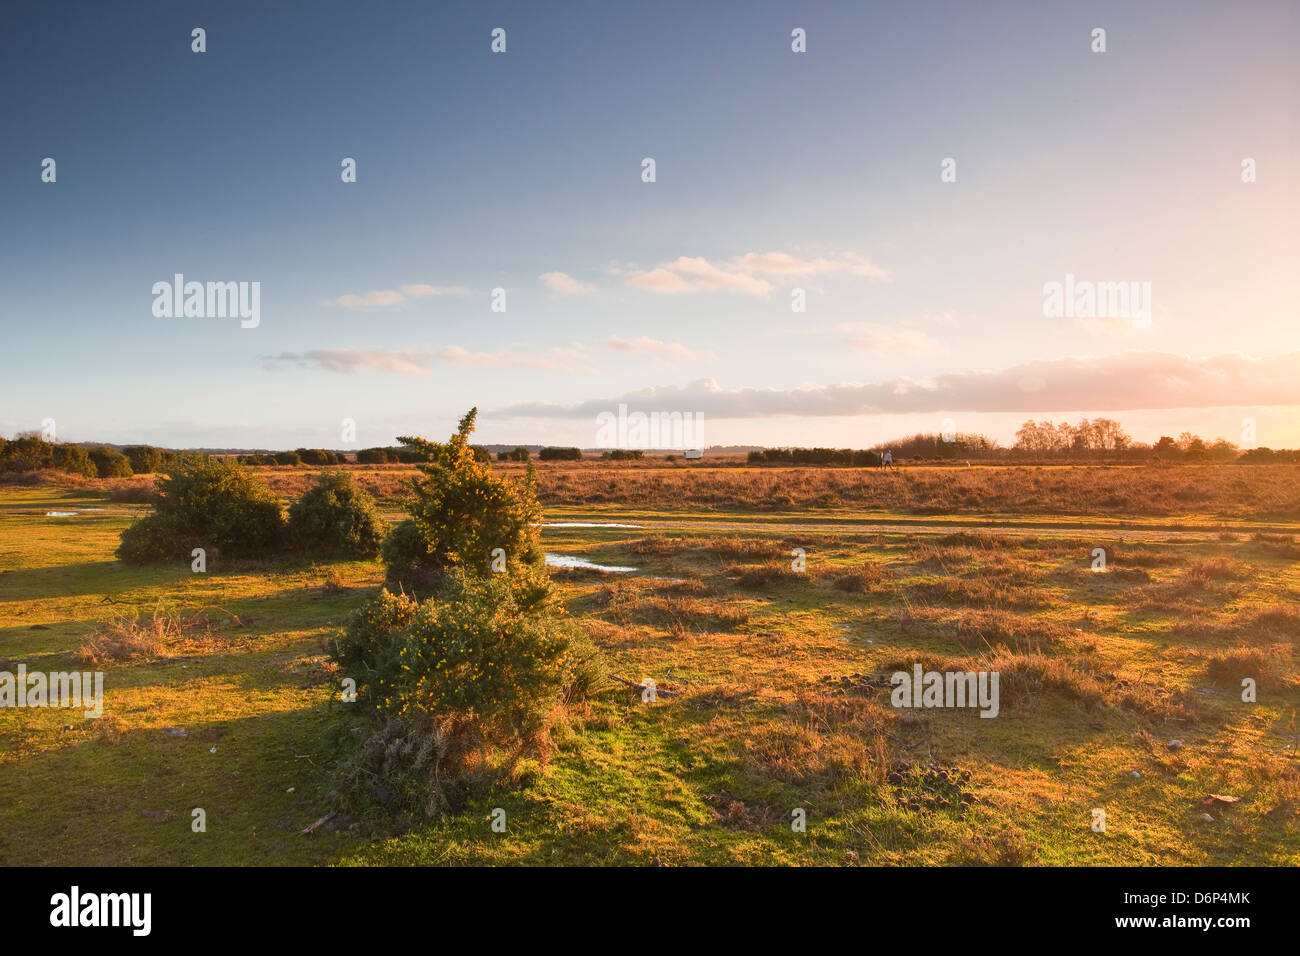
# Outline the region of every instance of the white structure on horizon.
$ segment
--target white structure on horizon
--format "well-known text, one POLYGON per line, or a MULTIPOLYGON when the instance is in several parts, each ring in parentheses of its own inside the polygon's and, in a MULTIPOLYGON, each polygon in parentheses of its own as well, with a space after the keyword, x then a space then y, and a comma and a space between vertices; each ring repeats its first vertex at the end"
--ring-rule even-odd
POLYGON ((684 459, 700 459, 703 455, 703 451, 699 449, 689 449, 684 451, 684 459))

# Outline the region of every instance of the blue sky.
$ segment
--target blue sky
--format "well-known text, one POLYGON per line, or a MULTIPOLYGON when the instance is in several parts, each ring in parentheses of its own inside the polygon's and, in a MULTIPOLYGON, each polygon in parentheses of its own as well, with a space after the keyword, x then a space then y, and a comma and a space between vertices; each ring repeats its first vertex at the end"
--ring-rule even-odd
POLYGON ((709 443, 868 445, 941 422, 1009 439, 1022 419, 1102 413, 1123 420, 1140 441, 1189 430, 1238 441, 1242 417, 1256 419, 1260 444, 1300 446, 1300 240, 1297 236, 1296 3, 862 3, 450 4, 382 3, 59 4, 9 13, 0 49, 0 276, 1 434, 57 420, 61 439, 196 445, 339 447, 340 419, 355 418, 359 445, 388 444, 396 433, 445 434, 469 405, 480 407, 480 440, 595 444, 594 412, 618 406, 704 412, 709 443), (1043 286, 1069 273, 1082 280, 1151 282, 1152 323, 1044 317, 1043 286), (261 282, 261 322, 153 316, 151 286, 180 272, 189 280, 261 282), (207 30, 207 53, 191 53, 191 28, 207 30), (357 159, 357 183, 340 181, 342 158, 357 159), (807 53, 791 52, 792 28, 807 30, 807 53), (40 181, 42 158, 57 160, 57 182, 40 181), (957 182, 940 182, 943 158, 957 160, 957 182), (507 53, 490 52, 494 27, 506 29, 507 53), (1106 53, 1090 51, 1092 28, 1106 29, 1106 53), (806 289, 807 312, 791 312, 792 288, 806 289), (1241 182, 1242 158, 1256 160, 1257 182, 1241 182), (642 182, 642 158, 655 158, 657 182, 642 182), (506 312, 490 310, 492 289, 506 289, 506 312))

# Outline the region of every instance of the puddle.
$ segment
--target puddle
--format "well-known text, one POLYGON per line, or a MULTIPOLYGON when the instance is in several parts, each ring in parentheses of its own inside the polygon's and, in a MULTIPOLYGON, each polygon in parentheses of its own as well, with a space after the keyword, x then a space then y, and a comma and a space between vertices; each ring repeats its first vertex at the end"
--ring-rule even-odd
POLYGON ((45 514, 46 517, 68 517, 75 516, 80 512, 74 511, 47 511, 45 514))
POLYGON ((635 572, 638 568, 627 566, 607 566, 598 564, 577 556, 548 553, 545 556, 545 566, 572 569, 594 570, 609 573, 624 573, 635 572))
POLYGON ((630 529, 642 529, 642 525, 636 524, 612 522, 552 522, 539 524, 543 528, 607 528, 630 529))

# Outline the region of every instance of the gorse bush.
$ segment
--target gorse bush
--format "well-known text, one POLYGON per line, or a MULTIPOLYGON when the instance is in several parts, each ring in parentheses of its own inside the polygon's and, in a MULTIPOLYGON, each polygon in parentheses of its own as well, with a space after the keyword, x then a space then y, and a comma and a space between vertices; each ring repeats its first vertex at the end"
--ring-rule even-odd
POLYGON ((322 473, 316 486, 308 490, 288 509, 288 540, 294 549, 303 553, 318 555, 339 555, 361 558, 378 556, 384 533, 384 523, 377 511, 373 498, 356 486, 350 474, 336 471, 322 473))
POLYGON ((420 476, 411 482, 413 500, 408 507, 414 527, 399 525, 392 532, 399 537, 384 547, 388 582, 393 586, 426 591, 437 586, 447 572, 460 567, 472 573, 488 573, 494 549, 502 548, 510 565, 533 564, 539 560, 536 525, 541 515, 535 498, 536 474, 531 464, 522 485, 494 475, 489 464, 478 459, 468 441, 474 427, 476 408, 460 421, 457 432, 445 443, 434 443, 418 437, 399 438, 404 447, 421 455, 420 476))
POLYGON ((171 475, 157 478, 158 499, 154 513, 136 521, 124 532, 116 555, 129 564, 189 559, 193 548, 204 548, 210 559, 215 552, 227 557, 261 557, 282 547, 285 525, 279 501, 272 492, 233 463, 214 458, 199 458, 177 463, 171 475))
POLYGON ((371 718, 355 753, 343 763, 336 791, 344 807, 353 813, 379 804, 394 810, 431 815, 459 807, 463 799, 512 774, 523 757, 538 757, 544 765, 551 748, 550 731, 564 704, 574 704, 599 689, 605 678, 598 652, 552 604, 544 574, 531 567, 481 577, 459 569, 449 572, 437 598, 421 602, 385 591, 354 613, 332 654, 342 673, 357 680, 357 707, 371 718))
POLYGON ((356 711, 367 722, 356 730, 354 749, 343 759, 333 793, 348 812, 363 812, 378 805, 403 812, 432 815, 460 806, 464 798, 514 774, 520 760, 532 756, 545 762, 551 748, 550 731, 564 709, 600 689, 607 678, 597 649, 565 616, 554 595, 536 547, 538 510, 533 469, 519 485, 497 478, 468 442, 477 412, 471 409, 446 444, 402 437, 403 446, 422 457, 421 477, 412 482, 411 518, 395 526, 382 544, 389 577, 404 593, 384 591, 353 614, 331 653, 341 676, 357 681, 356 711), (493 569, 492 552, 499 547, 508 558, 493 569), (407 593, 414 589, 427 596, 422 603, 407 593))

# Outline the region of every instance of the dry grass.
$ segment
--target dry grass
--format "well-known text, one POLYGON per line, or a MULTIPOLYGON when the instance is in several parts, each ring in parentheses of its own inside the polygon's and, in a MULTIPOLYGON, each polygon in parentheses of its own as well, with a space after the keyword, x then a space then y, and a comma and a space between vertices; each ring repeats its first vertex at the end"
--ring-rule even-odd
POLYGON ((221 608, 204 608, 186 613, 160 603, 150 611, 135 610, 117 614, 84 638, 76 654, 79 660, 93 667, 139 659, 150 660, 174 656, 182 651, 210 650, 216 643, 214 631, 224 619, 240 626, 239 618, 221 608))

